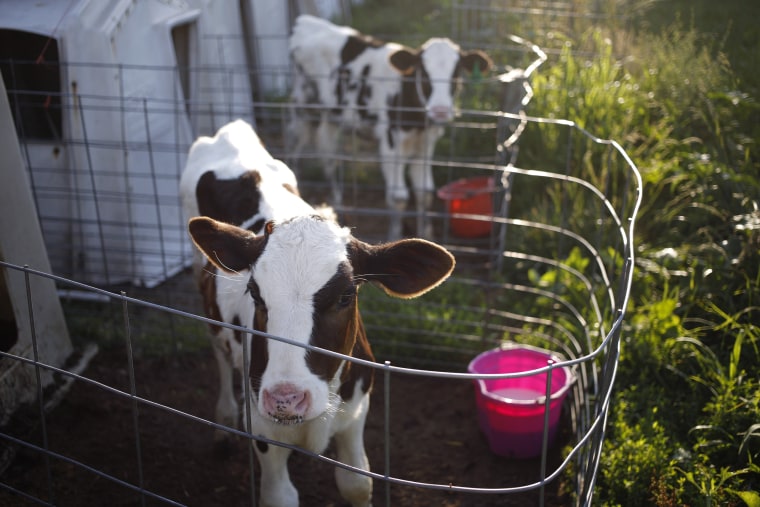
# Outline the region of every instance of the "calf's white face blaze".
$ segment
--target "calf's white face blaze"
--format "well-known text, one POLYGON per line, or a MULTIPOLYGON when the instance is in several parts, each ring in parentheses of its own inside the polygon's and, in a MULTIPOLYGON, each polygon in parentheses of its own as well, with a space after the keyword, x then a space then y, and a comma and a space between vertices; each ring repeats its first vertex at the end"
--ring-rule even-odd
POLYGON ((421 58, 422 66, 429 76, 431 87, 431 93, 425 106, 427 115, 433 122, 442 123, 451 121, 454 117, 454 94, 453 83, 456 67, 459 61, 459 46, 446 39, 435 38, 430 40, 422 47, 421 58))
MULTIPOLYGON (((289 338, 305 345, 310 343, 314 328, 314 296, 334 275, 347 256, 346 249, 349 233, 332 222, 305 217, 300 217, 270 229, 265 249, 253 266, 252 277, 259 289, 260 296, 266 306, 268 315, 266 332, 273 335, 289 338)), ((307 366, 307 349, 272 340, 268 341, 268 362, 260 381, 258 408, 260 412, 280 421, 312 420, 328 410, 330 401, 328 386, 318 375, 307 366), (301 394, 304 398, 299 404, 281 403, 273 413, 273 399, 299 398, 301 394)))

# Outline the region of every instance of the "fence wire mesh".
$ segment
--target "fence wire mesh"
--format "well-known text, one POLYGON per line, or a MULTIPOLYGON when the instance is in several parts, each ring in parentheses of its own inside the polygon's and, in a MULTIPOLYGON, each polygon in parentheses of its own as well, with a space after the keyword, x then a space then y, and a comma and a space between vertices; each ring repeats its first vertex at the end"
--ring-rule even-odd
MULTIPOLYGON (((122 499, 152 505, 208 504, 231 498, 256 505, 256 466, 250 441, 261 437, 218 425, 183 393, 188 384, 212 407, 213 387, 169 379, 170 389, 162 389, 162 367, 171 379, 171 363, 190 377, 204 377, 181 366, 208 369, 211 359, 200 301, 187 269, 192 250, 181 215, 177 186, 189 146, 197 135, 208 135, 228 121, 242 116, 253 123, 270 151, 294 167, 303 197, 314 205, 331 199, 317 157, 336 159, 344 199, 335 208, 342 222, 364 241, 384 241, 389 217, 374 146, 356 132, 344 131, 339 153, 292 153, 288 128, 291 109, 284 95, 257 90, 250 101, 233 92, 237 82, 290 82, 288 66, 273 68, 113 66, 57 61, 44 64, 48 79, 27 84, 39 61, 14 59, 1 62, 53 274, 3 261, 3 276, 53 280, 58 289, 77 354, 65 366, 55 366, 19 347, 5 347, 0 358, 4 366, 35 371, 37 404, 18 412, 0 435, 4 444, 7 468, 0 481, 0 496, 41 504, 77 504, 122 499), (222 458, 233 477, 206 496, 192 489, 193 479, 208 475, 220 456, 192 450, 214 428, 232 433, 240 447, 222 458), (76 429, 77 411, 93 410, 95 419, 115 413, 130 424, 107 426, 83 436, 76 429), (117 85, 108 94, 71 84, 78 75, 106 76, 117 85), (63 393, 76 394, 74 414, 50 408, 59 403, 63 393), (101 449, 100 458, 78 452, 77 438, 101 449), (172 428, 173 440, 154 432, 155 423, 172 428), (173 84, 164 90, 132 84, 157 81, 173 84), (109 414, 88 408, 106 399, 109 414), (177 477, 173 488, 155 478, 159 476, 177 477), (110 360, 97 367, 100 356, 110 360)), ((368 447, 375 483, 374 505, 437 505, 449 500, 458 505, 590 504, 601 453, 633 270, 633 227, 643 188, 636 167, 617 142, 596 138, 570 121, 527 116, 525 108, 531 98, 530 77, 547 57, 542 49, 520 37, 507 36, 492 53, 521 55, 517 70, 497 60, 498 73, 467 83, 458 115, 439 142, 432 163, 437 188, 462 179, 482 178, 490 182, 485 209, 461 212, 443 198, 424 214, 438 241, 457 257, 458 269, 445 285, 420 300, 398 302, 368 288, 362 292, 362 314, 376 357, 379 380, 367 432, 380 447, 368 447), (559 441, 535 460, 517 461, 492 457, 478 433, 469 360, 508 341, 557 351, 577 377, 563 411, 559 441), (435 446, 445 448, 450 460, 420 465, 435 446), (415 398, 413 409, 404 393, 424 386, 437 388, 415 398), (455 397, 466 398, 465 408, 446 412, 455 397), (432 429, 432 418, 443 419, 448 430, 432 429), (471 469, 487 478, 473 481, 471 469)), ((491 35, 482 18, 496 19, 491 2, 454 3, 454 34, 468 34, 475 46, 491 35)), ((312 466, 313 460, 344 468, 332 455, 317 456, 296 448, 296 470, 312 466)), ((309 492, 300 487, 306 505, 328 505, 331 482, 309 492)), ((22 296, 32 322, 37 294, 32 290, 22 296)), ((548 2, 557 18, 585 16, 548 2)), ((405 231, 411 233, 416 213, 405 213, 405 231)), ((221 36, 206 38, 205 43, 222 47, 221 36)), ((540 16, 534 3, 520 7, 540 16)), ((31 335, 32 344, 47 337, 31 335)))

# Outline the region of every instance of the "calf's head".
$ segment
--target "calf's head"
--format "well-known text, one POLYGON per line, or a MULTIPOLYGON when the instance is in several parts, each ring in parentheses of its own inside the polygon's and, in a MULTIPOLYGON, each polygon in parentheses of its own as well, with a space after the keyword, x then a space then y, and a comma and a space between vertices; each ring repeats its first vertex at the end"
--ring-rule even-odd
MULTIPOLYGON (((259 331, 348 355, 361 350, 371 359, 357 305, 358 287, 367 281, 379 285, 390 295, 402 298, 413 298, 435 287, 448 277, 454 266, 454 257, 440 246, 424 240, 410 239, 374 246, 353 238, 348 230, 318 216, 303 216, 279 223, 269 222, 261 235, 205 217, 193 218, 189 224, 190 233, 197 247, 221 270, 242 275, 247 286, 239 292, 255 306, 253 328, 259 331)), ((257 409, 261 415, 277 423, 290 424, 312 419, 336 408, 339 401, 336 394, 349 366, 340 359, 260 336, 253 336, 251 350, 251 383, 257 409)), ((366 391, 370 386, 360 386, 366 391)))
POLYGON ((403 75, 407 76, 421 105, 424 105, 427 116, 434 123, 448 122, 454 118, 454 101, 461 77, 462 71, 473 72, 477 69, 484 75, 493 64, 487 54, 479 50, 462 51, 459 46, 447 38, 431 38, 417 50, 403 48, 390 54, 390 64, 403 75))

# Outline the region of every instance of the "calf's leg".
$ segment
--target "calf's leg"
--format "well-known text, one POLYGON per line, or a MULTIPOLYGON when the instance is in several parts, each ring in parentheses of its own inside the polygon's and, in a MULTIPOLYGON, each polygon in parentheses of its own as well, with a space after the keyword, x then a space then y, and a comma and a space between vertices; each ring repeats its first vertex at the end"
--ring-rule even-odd
MULTIPOLYGON (((238 428, 238 403, 235 397, 233 386, 234 369, 233 364, 233 352, 231 349, 231 344, 228 339, 224 334, 227 330, 223 329, 219 334, 212 337, 212 346, 219 370, 219 394, 216 406, 215 421, 220 424, 234 428, 238 428)), ((214 436, 214 441, 222 441, 228 438, 229 434, 222 430, 216 429, 214 436)))
POLYGON ((433 235, 433 228, 431 220, 426 214, 432 208, 435 188, 432 167, 432 159, 437 141, 442 135, 444 130, 440 127, 434 126, 412 135, 409 140, 409 149, 419 153, 421 158, 410 165, 410 179, 412 187, 415 193, 416 203, 417 233, 421 238, 432 239, 433 235))
POLYGON ((283 447, 256 442, 252 442, 255 448, 258 459, 261 466, 260 497, 262 507, 298 507, 299 503, 298 493, 290 479, 287 467, 287 463, 291 450, 283 447))
POLYGON ((433 181, 433 176, 430 161, 429 160, 418 163, 410 164, 410 178, 415 195, 416 207, 417 236, 431 240, 433 236, 433 225, 431 219, 427 216, 427 212, 432 208, 435 188, 433 181))
POLYGON ((324 173, 331 185, 333 205, 338 205, 342 204, 342 188, 337 177, 337 161, 335 157, 337 149, 340 133, 340 128, 323 116, 316 130, 316 144, 318 155, 322 159, 324 173))
MULTIPOLYGON (((365 395, 360 408, 357 412, 356 417, 341 431, 335 433, 334 440, 338 461, 369 472, 369 464, 364 447, 363 434, 369 403, 369 396, 365 395)), ((344 499, 354 507, 367 507, 371 505, 372 487, 372 479, 367 476, 355 473, 345 469, 337 467, 335 471, 336 482, 339 490, 344 499)))
POLYGON ((400 158, 399 154, 390 150, 381 150, 381 166, 385 183, 385 189, 386 203, 390 212, 390 220, 388 238, 390 241, 402 238, 403 229, 402 225, 403 215, 406 210, 409 196, 409 192, 404 177, 404 170, 405 164, 404 160, 400 158))
POLYGON ((307 147, 312 143, 312 139, 314 135, 314 129, 305 113, 302 113, 296 110, 296 106, 293 107, 288 127, 289 141, 285 144, 288 151, 286 158, 288 165, 293 168, 300 166, 299 158, 307 147))

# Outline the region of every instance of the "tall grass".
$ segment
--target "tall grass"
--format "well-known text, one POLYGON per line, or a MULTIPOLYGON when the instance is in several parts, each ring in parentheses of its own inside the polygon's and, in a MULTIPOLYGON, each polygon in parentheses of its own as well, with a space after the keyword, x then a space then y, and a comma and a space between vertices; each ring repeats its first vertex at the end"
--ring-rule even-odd
MULTIPOLYGON (((637 225, 638 262, 616 387, 594 501, 600 505, 743 505, 760 506, 760 266, 760 103, 760 58, 760 33, 756 25, 760 4, 735 0, 677 0, 665 2, 596 1, 604 12, 627 13, 626 21, 612 25, 589 21, 542 33, 532 19, 510 16, 509 31, 556 50, 531 80, 536 94, 528 109, 531 115, 571 119, 597 135, 619 140, 643 172, 646 198, 637 225)), ((416 2, 414 8, 422 13, 410 24, 394 16, 386 31, 405 34, 445 29, 449 14, 435 2, 416 2)), ((525 134, 520 143, 521 164, 564 162, 545 160, 552 147, 566 142, 548 129, 525 134)), ((577 163, 588 171, 583 176, 600 183, 609 177, 597 162, 583 159, 585 147, 577 140, 577 163)), ((372 18, 357 12, 361 28, 373 34, 372 18)), ((368 8, 379 9, 380 2, 367 2, 368 8)), ((541 203, 523 203, 540 211, 541 203)))
MULTIPOLYGON (((634 290, 626 343, 622 351, 617 391, 597 489, 597 501, 603 505, 760 505, 760 402, 758 334, 760 285, 760 187, 755 96, 736 87, 742 80, 734 73, 721 41, 708 38, 696 28, 675 24, 660 33, 641 35, 631 42, 631 54, 621 59, 601 30, 590 31, 582 41, 568 41, 556 62, 535 78, 534 114, 571 118, 594 132, 621 140, 643 170, 646 183, 645 200, 637 234, 640 268, 634 290), (580 57, 576 46, 593 47, 593 57, 580 57)), ((531 140, 538 155, 551 139, 531 140)))

